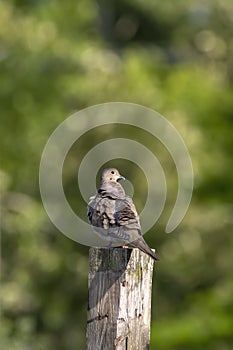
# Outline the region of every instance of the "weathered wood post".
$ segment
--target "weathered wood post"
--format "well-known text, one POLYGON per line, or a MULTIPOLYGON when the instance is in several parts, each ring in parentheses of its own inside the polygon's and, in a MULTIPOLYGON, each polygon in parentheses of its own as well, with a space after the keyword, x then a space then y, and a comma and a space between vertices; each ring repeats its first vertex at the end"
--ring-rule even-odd
POLYGON ((88 304, 87 331, 87 350, 145 350, 149 349, 150 335, 151 306, 152 275, 153 271, 153 259, 137 249, 123 248, 90 248, 89 255, 88 304))

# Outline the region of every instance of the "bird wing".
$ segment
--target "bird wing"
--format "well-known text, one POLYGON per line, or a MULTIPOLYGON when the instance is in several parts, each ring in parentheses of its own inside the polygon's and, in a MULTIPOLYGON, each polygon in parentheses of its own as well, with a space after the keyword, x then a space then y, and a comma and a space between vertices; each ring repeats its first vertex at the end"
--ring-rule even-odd
POLYGON ((120 200, 116 200, 115 216, 116 224, 119 227, 124 231, 124 234, 128 236, 127 242, 129 243, 134 240, 135 240, 141 236, 141 228, 140 224, 139 217, 134 204, 131 198, 127 196, 125 196, 125 198, 120 200))
POLYGON ((90 222, 93 227, 102 227, 102 228, 107 230, 110 226, 115 225, 115 219, 114 215, 115 209, 115 201, 112 199, 108 197, 103 197, 99 194, 98 194, 93 198, 93 197, 89 198, 91 199, 88 204, 87 214, 90 222))
POLYGON ((119 226, 124 226, 125 228, 129 228, 131 227, 140 231, 141 231, 140 223, 139 221, 139 217, 134 204, 131 198, 127 196, 124 197, 126 198, 116 200, 115 210, 115 214, 116 224, 119 226))
POLYGON ((129 243, 134 247, 141 249, 145 253, 150 255, 154 260, 159 260, 155 253, 149 247, 142 236, 139 218, 133 202, 131 198, 127 196, 121 199, 110 196, 109 193, 100 192, 95 196, 90 198, 90 202, 88 204, 88 212, 87 212, 89 220, 92 226, 102 239, 104 239, 110 242, 116 242, 120 244, 129 243))
POLYGON ((95 231, 103 238, 112 241, 129 242, 138 238, 141 233, 139 218, 135 207, 130 197, 126 196, 120 199, 114 194, 104 191, 99 191, 95 197, 91 197, 88 206, 87 214, 90 222, 95 231))

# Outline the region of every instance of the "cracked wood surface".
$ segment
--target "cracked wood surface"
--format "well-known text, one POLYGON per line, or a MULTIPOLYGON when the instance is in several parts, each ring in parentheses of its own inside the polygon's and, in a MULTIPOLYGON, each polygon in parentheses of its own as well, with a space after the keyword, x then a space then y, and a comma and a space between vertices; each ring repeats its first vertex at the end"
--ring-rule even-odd
POLYGON ((145 350, 149 349, 150 335, 151 304, 152 277, 153 271, 153 260, 147 255, 137 249, 125 248, 90 248, 89 257, 88 298, 87 339, 87 350, 145 350))

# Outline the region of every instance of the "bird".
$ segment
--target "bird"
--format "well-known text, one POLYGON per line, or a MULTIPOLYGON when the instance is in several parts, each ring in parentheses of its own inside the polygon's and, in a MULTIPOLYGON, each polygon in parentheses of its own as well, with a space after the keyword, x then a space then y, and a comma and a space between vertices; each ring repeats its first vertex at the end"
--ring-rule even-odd
POLYGON ((87 215, 90 223, 95 232, 103 239, 109 242, 108 247, 111 247, 112 243, 114 242, 120 243, 124 248, 125 244, 129 244, 133 247, 138 249, 147 254, 153 259, 157 261, 158 257, 147 244, 142 235, 139 217, 134 204, 132 198, 127 195, 118 180, 125 180, 125 179, 116 168, 106 168, 101 172, 100 185, 98 191, 94 196, 90 197, 87 208, 87 215))

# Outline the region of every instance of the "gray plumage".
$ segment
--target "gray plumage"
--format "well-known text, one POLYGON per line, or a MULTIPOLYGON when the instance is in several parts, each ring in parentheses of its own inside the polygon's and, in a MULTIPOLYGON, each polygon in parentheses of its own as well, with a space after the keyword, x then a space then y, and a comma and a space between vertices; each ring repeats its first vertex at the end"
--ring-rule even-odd
POLYGON ((128 243, 132 246, 141 250, 155 260, 159 260, 155 253, 149 247, 142 236, 138 214, 131 198, 125 194, 125 192, 118 180, 125 178, 120 175, 118 170, 114 168, 107 168, 102 173, 100 187, 96 195, 90 198, 87 210, 87 214, 90 222, 95 231, 99 234, 101 238, 109 242, 110 247, 112 242, 116 242, 120 245, 124 245, 128 243))

